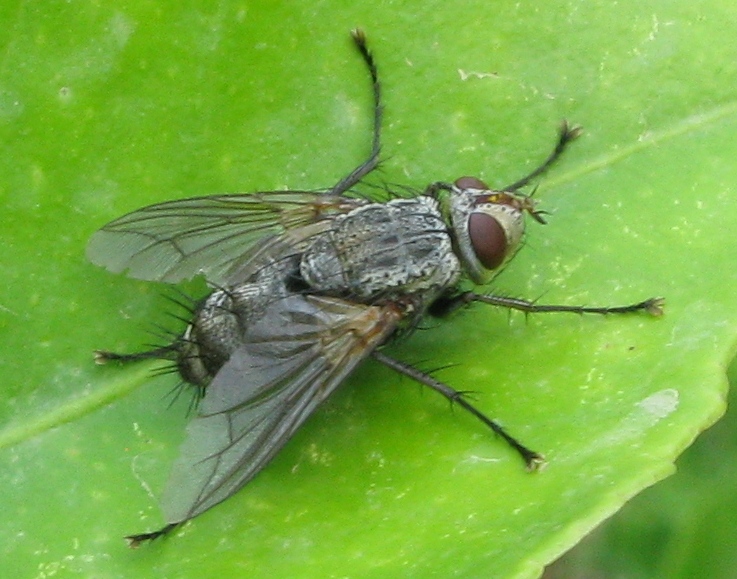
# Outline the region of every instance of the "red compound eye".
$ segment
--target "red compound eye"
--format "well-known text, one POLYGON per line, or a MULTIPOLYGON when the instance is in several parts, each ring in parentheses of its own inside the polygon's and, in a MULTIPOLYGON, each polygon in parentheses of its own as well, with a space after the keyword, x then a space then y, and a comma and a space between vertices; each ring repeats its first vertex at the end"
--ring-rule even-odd
POLYGON ((507 254, 508 243, 505 231, 496 219, 485 213, 472 213, 469 218, 468 231, 472 248, 477 258, 486 269, 493 270, 503 263, 507 254))
POLYGON ((471 189, 488 190, 489 188, 486 184, 477 178, 473 177, 465 176, 455 180, 455 186, 462 190, 471 189))

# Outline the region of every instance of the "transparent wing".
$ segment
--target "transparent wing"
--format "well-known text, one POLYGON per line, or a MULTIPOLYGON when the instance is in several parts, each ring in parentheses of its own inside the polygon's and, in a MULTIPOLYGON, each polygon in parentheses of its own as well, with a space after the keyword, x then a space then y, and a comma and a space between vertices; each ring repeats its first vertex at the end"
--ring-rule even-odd
POLYGON ((395 328, 403 313, 395 306, 370 306, 354 304, 339 299, 295 294, 276 302, 246 333, 246 345, 237 350, 215 377, 207 390, 198 415, 189 425, 187 435, 164 492, 162 507, 168 522, 177 523, 190 519, 229 497, 254 477, 287 441, 313 411, 375 347, 382 343, 395 328))
POLYGON ((257 246, 267 244, 269 238, 288 236, 288 241, 298 244, 324 228, 330 215, 347 212, 363 201, 328 194, 286 191, 191 198, 156 204, 137 210, 111 222, 96 232, 89 241, 86 254, 91 261, 116 273, 126 270, 132 278, 173 283, 202 274, 213 284, 226 284, 230 272, 252 259, 251 254, 257 246))

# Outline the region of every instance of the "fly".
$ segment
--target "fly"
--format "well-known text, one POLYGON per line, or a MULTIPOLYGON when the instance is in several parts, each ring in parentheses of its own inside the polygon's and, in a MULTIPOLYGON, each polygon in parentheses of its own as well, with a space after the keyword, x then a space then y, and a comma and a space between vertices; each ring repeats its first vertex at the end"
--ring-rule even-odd
POLYGON ((470 403, 462 393, 380 349, 389 340, 411 331, 425 314, 440 316, 476 301, 526 312, 632 313, 662 314, 662 297, 618 307, 542 305, 524 300, 460 290, 463 278, 485 285, 518 250, 524 233, 525 215, 544 225, 544 214, 521 189, 549 168, 581 131, 563 122, 553 152, 529 175, 496 191, 476 177, 461 177, 452 183, 436 182, 414 196, 394 194, 385 203, 356 193, 354 189, 379 164, 382 105, 377 69, 362 30, 353 30, 352 38, 369 72, 373 89, 373 139, 370 157, 325 192, 285 191, 191 198, 144 207, 107 224, 93 235, 87 249, 89 260, 114 272, 127 271, 133 278, 174 283, 203 274, 213 290, 192 308, 192 316, 184 332, 170 344, 134 355, 96 351, 98 363, 156 358, 172 361, 183 381, 194 386, 201 398, 164 492, 161 506, 168 524, 160 529, 127 537, 131 546, 159 537, 228 498, 251 480, 284 445, 314 411, 367 356, 435 390, 474 415, 516 451, 531 471, 543 464, 543 456, 527 447, 470 403))

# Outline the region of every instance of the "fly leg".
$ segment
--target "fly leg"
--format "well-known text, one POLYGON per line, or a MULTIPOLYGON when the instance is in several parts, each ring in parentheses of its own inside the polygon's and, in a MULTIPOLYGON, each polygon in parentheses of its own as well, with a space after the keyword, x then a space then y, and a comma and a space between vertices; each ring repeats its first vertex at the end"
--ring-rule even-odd
POLYGON ((440 381, 410 365, 390 357, 379 351, 373 351, 372 356, 384 365, 421 383, 433 389, 443 395, 450 401, 459 405, 484 423, 495 433, 506 441, 521 456, 529 470, 536 470, 544 464, 545 460, 542 455, 528 448, 504 430, 502 426, 488 417, 466 400, 463 393, 454 389, 440 381))
POLYGON ((331 194, 340 195, 353 187, 364 177, 376 168, 379 162, 381 123, 382 118, 381 89, 379 81, 377 68, 372 54, 367 47, 365 33, 358 28, 351 31, 351 35, 369 71, 372 81, 374 104, 374 115, 372 151, 368 159, 357 167, 334 186, 330 192, 331 194))
POLYGON ((168 345, 150 350, 131 354, 122 354, 104 350, 95 350, 94 355, 95 363, 101 365, 111 361, 117 361, 125 363, 149 359, 158 359, 171 360, 176 359, 176 348, 172 345, 168 345))
POLYGON ((598 307, 538 304, 524 299, 490 295, 483 295, 470 292, 464 292, 456 295, 440 298, 433 303, 429 311, 433 315, 441 317, 450 313, 461 307, 476 301, 521 311, 525 313, 564 312, 581 314, 588 313, 600 314, 604 315, 643 312, 656 317, 663 315, 664 298, 658 297, 645 300, 641 302, 622 306, 602 306, 598 307))
POLYGON ((170 523, 156 531, 151 532, 126 536, 125 538, 128 542, 130 548, 137 548, 142 542, 152 541, 166 535, 179 525, 181 523, 170 523))
MULTIPOLYGON (((156 346, 147 351, 129 354, 122 354, 105 350, 95 350, 94 354, 95 364, 102 365, 112 361, 117 361, 123 363, 133 362, 151 359, 159 359, 177 361, 181 349, 181 342, 184 336, 175 336, 165 329, 159 328, 162 335, 158 337, 175 338, 172 342, 164 346, 156 346)), ((189 315, 194 315, 194 307, 173 297, 166 296, 173 303, 186 311, 189 315)), ((170 315, 179 321, 189 324, 191 320, 174 314, 170 315)), ((187 300, 192 300, 181 291, 179 293, 187 300)))
POLYGON ((502 191, 513 192, 525 186, 533 179, 548 170, 559 158, 570 143, 582 134, 582 127, 576 126, 571 127, 566 120, 562 122, 559 132, 558 140, 553 151, 542 164, 526 176, 511 184, 502 188, 502 191))
MULTIPOLYGON (((125 363, 138 361, 148 359, 172 359, 172 353, 174 350, 172 346, 165 346, 143 352, 131 354, 122 354, 101 350, 97 350, 94 352, 96 364, 104 364, 110 361, 117 361, 125 363)), ((130 548, 137 548, 141 543, 154 540, 167 534, 173 530, 180 523, 170 523, 156 531, 126 536, 125 538, 130 548)))

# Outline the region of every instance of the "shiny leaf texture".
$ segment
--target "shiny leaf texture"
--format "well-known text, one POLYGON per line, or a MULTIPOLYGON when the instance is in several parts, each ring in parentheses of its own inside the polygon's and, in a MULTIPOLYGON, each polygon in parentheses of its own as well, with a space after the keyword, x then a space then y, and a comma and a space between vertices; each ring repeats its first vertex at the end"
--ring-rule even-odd
MULTIPOLYGON (((737 338, 735 157, 737 122, 733 5, 723 0, 694 3, 444 2, 255 2, 24 3, 10 0, 0 8, 0 193, 3 209, 0 309, 0 483, 5 491, 0 536, 1 576, 238 577, 532 577, 638 492, 673 472, 675 458, 724 411, 725 375, 737 338), (444 322, 430 321, 391 352, 460 389, 473 391, 477 405, 550 460, 545 471, 529 475, 511 450, 441 398, 370 362, 359 369, 307 423, 267 468, 244 490, 163 540, 130 552, 122 535, 158 528, 163 522, 157 502, 187 427, 186 395, 170 406, 174 377, 150 378, 151 366, 96 368, 91 353, 96 347, 129 352, 155 340, 146 330, 178 327, 162 285, 127 279, 86 262, 85 245, 94 231, 112 219, 148 204, 203 195, 331 187, 370 150, 370 88, 347 32, 360 24, 377 58, 385 96, 384 162, 377 179, 421 188, 433 181, 474 175, 495 186, 515 181, 547 154, 563 117, 584 127, 584 134, 535 192, 549 225, 531 224, 525 247, 488 290, 550 303, 619 305, 661 294, 668 300, 664 317, 523 316, 476 305, 444 322)), ((204 290, 196 283, 183 287, 189 294, 204 290)))

